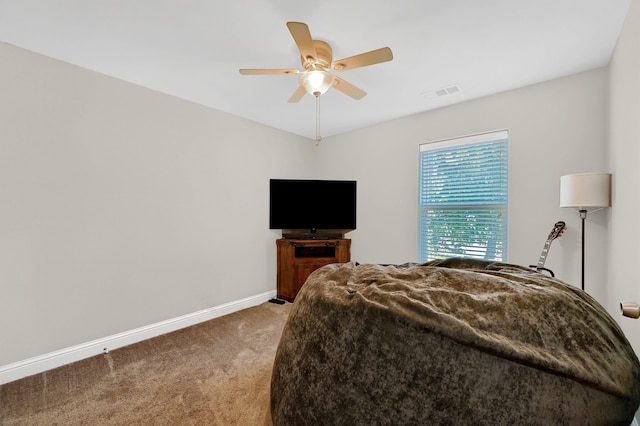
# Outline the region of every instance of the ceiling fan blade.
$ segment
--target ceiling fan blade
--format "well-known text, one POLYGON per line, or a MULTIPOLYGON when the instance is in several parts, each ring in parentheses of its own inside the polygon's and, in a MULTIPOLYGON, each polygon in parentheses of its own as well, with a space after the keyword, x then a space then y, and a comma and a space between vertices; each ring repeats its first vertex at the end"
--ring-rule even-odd
POLYGON ((342 79, 334 76, 334 82, 333 87, 345 94, 357 100, 358 100, 365 96, 366 92, 342 79))
POLYGON ((299 22, 287 22, 287 26, 300 51, 302 58, 307 59, 316 60, 317 54, 308 26, 306 24, 299 22))
POLYGON ((339 60, 332 63, 332 68, 337 71, 344 71, 360 67, 367 66, 383 62, 390 61, 394 58, 391 50, 389 47, 385 47, 339 60))
POLYGON ((300 71, 296 69, 240 69, 239 72, 243 75, 279 75, 294 74, 298 74, 300 71))
POLYGON ((300 101, 304 96, 307 93, 305 89, 301 84, 298 88, 289 99, 288 102, 291 103, 296 103, 300 101))

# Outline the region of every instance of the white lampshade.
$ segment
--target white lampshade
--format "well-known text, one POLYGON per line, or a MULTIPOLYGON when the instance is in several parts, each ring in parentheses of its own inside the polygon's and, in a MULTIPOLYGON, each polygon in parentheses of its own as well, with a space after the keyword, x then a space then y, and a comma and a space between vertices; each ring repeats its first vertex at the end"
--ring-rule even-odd
POLYGON ((560 207, 570 207, 577 208, 581 210, 588 210, 598 208, 609 207, 611 204, 611 174, 607 173, 581 173, 561 176, 560 185, 560 207))
POLYGON ((303 73, 300 78, 300 82, 307 92, 315 96, 318 96, 325 93, 333 84, 334 80, 333 76, 325 71, 317 69, 303 73))

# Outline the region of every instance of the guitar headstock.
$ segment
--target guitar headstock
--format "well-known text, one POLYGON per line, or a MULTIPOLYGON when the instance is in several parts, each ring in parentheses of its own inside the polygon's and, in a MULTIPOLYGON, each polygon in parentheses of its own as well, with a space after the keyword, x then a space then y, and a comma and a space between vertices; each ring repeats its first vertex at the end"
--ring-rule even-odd
POLYGON ((566 228, 566 225, 564 221, 559 221, 557 222, 556 222, 552 230, 548 236, 548 241, 551 241, 555 239, 560 237, 566 228))

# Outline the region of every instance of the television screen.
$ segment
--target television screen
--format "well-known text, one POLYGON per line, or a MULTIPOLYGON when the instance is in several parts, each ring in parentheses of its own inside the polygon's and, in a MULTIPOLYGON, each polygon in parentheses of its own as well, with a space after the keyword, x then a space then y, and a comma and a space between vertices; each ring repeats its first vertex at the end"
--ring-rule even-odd
POLYGON ((270 208, 269 225, 270 229, 306 230, 313 233, 317 230, 356 230, 356 181, 332 180, 308 180, 270 179, 270 208))

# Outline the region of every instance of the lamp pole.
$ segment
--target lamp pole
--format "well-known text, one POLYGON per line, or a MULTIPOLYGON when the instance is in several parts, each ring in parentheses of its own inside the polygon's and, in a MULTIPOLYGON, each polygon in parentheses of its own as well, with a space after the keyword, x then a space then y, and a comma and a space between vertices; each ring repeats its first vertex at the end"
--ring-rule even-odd
POLYGON ((587 211, 586 209, 579 210, 581 221, 581 265, 582 263, 581 272, 581 287, 583 291, 585 288, 585 281, 584 283, 585 277, 585 220, 587 216, 587 211))

